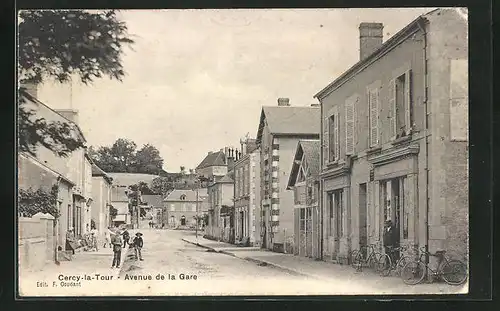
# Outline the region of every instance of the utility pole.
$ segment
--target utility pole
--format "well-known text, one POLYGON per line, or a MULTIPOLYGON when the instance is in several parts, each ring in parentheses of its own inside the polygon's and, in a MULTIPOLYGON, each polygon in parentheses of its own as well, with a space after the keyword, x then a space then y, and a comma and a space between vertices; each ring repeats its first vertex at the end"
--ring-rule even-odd
POLYGON ((198 209, 199 205, 198 199, 199 201, 199 184, 198 186, 199 179, 197 178, 195 182, 196 188, 196 223, 196 239, 198 239, 198 227, 199 221, 198 217, 199 213, 198 209))

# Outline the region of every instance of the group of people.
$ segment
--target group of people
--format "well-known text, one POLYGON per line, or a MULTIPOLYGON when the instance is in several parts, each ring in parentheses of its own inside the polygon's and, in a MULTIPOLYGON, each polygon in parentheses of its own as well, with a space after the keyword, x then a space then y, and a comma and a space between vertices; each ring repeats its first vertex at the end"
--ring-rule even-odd
MULTIPOLYGON (((142 248, 144 244, 143 237, 142 239, 143 234, 138 231, 130 243, 130 234, 126 228, 122 230, 118 228, 107 227, 109 228, 105 232, 105 240, 102 248, 112 247, 113 251, 113 255, 112 268, 119 268, 120 266, 122 248, 125 248, 128 244, 129 248, 134 248, 135 256, 136 260, 143 260, 142 255, 142 248)), ((74 228, 70 227, 66 234, 66 242, 65 249, 72 252, 73 255, 76 249, 82 246, 86 246, 87 246, 88 250, 93 250, 98 251, 98 231, 94 226, 92 229, 86 236, 84 245, 83 245, 81 240, 76 239, 74 232, 74 228)))
MULTIPOLYGON (((128 244, 129 248, 134 248, 135 255, 135 259, 143 261, 142 254, 142 248, 144 244, 143 237, 142 239, 143 233, 137 232, 131 243, 130 240, 130 234, 126 228, 122 232, 118 231, 114 232, 112 230, 108 230, 109 237, 111 238, 106 240, 108 245, 113 247, 113 254, 112 268, 117 267, 115 268, 120 268, 121 256, 122 248, 125 248, 128 244)), ((106 242, 104 246, 106 248, 106 242)))

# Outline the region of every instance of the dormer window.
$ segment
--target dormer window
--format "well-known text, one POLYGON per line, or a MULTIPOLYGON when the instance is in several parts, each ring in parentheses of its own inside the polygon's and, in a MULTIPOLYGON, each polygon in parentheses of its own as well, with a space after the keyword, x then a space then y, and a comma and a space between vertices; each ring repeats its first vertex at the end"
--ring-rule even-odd
POLYGON ((185 199, 186 201, 186 194, 185 196, 184 194, 180 196, 180 200, 184 201, 185 199))

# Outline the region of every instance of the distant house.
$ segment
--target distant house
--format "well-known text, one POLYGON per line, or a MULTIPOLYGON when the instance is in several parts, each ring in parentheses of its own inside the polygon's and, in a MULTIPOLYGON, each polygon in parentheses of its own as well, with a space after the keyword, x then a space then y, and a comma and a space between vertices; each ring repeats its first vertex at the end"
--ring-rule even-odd
POLYGON ((169 228, 188 227, 196 227, 196 215, 201 216, 203 213, 203 209, 206 209, 206 205, 208 197, 206 188, 202 188, 197 191, 195 190, 184 190, 176 189, 169 193, 163 201, 164 205, 163 214, 163 220, 162 225, 169 228))
POLYGON ((163 216, 163 205, 164 207, 163 199, 161 195, 141 195, 140 216, 140 227, 145 228, 149 227, 149 222, 152 221, 156 225, 160 225, 161 227, 163 216))
POLYGON ((321 113, 318 106, 291 107, 288 98, 279 98, 277 106, 266 106, 262 107, 256 142, 260 148, 261 156, 261 219, 262 247, 277 251, 283 251, 286 243, 292 243, 294 232, 293 210, 294 202, 293 193, 286 190, 289 176, 292 166, 298 140, 311 139, 319 139, 320 133, 320 124, 319 120, 321 113))
POLYGON ((93 220, 99 233, 100 239, 104 238, 104 233, 107 228, 112 225, 112 221, 110 215, 111 199, 112 179, 101 169, 94 163, 92 166, 92 195, 94 199, 91 214, 93 220))
POLYGON ((230 174, 224 175, 226 176, 216 178, 208 187, 208 193, 210 205, 210 209, 208 215, 208 224, 205 233, 208 237, 225 241, 226 242, 231 242, 231 229, 234 228, 234 205, 233 201, 234 195, 234 181, 230 174))
POLYGON ((128 191, 128 186, 121 185, 117 185, 113 184, 111 191, 111 205, 117 210, 117 214, 112 221, 113 225, 116 226, 131 224, 131 216, 129 212, 129 199, 126 192, 128 191))
POLYGON ((113 180, 113 184, 121 186, 125 186, 127 187, 132 185, 137 184, 140 182, 144 182, 150 185, 152 181, 153 180, 158 177, 160 177, 158 175, 138 173, 107 173, 113 180))
POLYGON ((240 141, 242 148, 242 156, 235 162, 234 173, 234 195, 235 217, 235 239, 237 243, 246 243, 247 241, 252 245, 260 245, 260 225, 259 221, 260 207, 260 152, 255 143, 255 139, 248 139, 240 141))
POLYGON ((320 157, 321 146, 319 140, 310 141, 302 140, 298 142, 293 164, 288 183, 287 189, 293 190, 294 196, 294 245, 293 250, 296 255, 315 258, 321 258, 320 245, 321 241, 320 226, 321 222, 319 204, 319 196, 320 192, 319 183, 320 157))

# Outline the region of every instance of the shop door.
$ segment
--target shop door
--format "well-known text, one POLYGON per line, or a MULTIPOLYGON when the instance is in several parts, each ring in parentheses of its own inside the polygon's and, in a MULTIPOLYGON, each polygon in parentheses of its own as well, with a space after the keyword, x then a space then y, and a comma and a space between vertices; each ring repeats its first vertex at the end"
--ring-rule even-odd
POLYGON ((361 246, 363 246, 367 245, 367 188, 366 183, 364 183, 359 185, 359 241, 359 249, 365 249, 361 246))
POLYGON ((310 207, 306 208, 305 231, 306 242, 305 245, 305 256, 308 257, 312 257, 312 245, 313 241, 312 234, 312 209, 313 208, 310 207))

